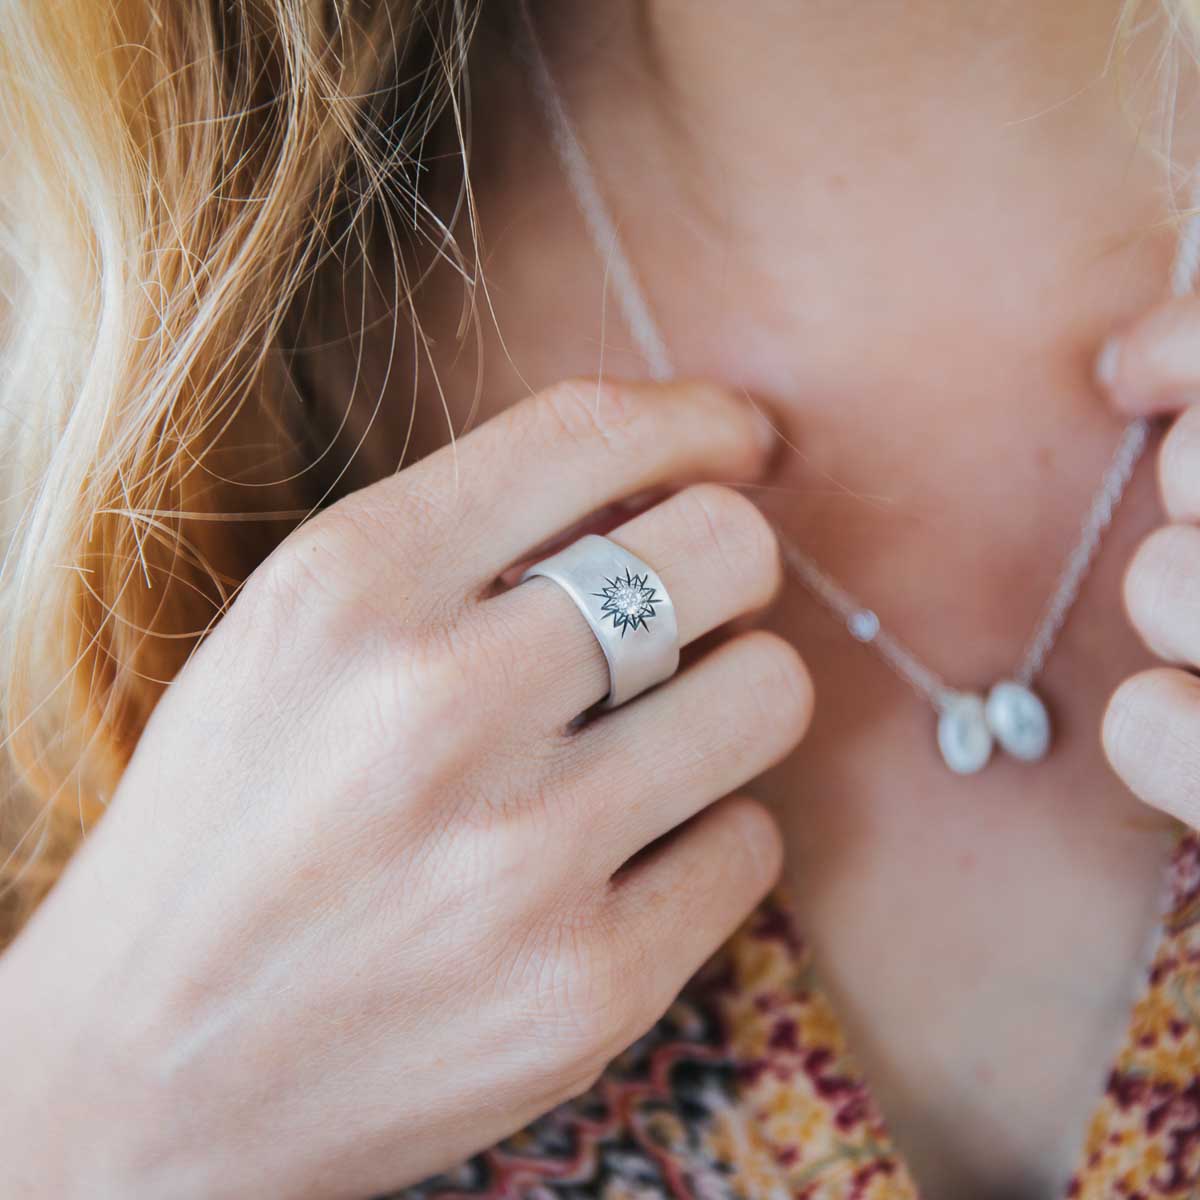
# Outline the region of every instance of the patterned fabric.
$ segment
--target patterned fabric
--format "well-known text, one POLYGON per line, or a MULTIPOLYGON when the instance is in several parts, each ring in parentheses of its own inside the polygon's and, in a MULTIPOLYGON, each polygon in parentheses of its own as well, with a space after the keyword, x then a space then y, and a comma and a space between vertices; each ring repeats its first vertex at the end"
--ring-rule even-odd
MULTIPOLYGON (((811 955, 795 926, 785 891, 777 889, 696 976, 653 1030, 612 1063, 594 1088, 456 1170, 400 1192, 410 1200, 529 1198, 533 1200, 657 1200, 664 1197, 704 1200, 915 1200, 918 1191, 850 1054, 835 1014, 813 978, 811 955)), ((1200 1197, 1200 837, 1182 830, 1170 863, 1169 898, 1152 967, 1133 1011, 1127 1035, 1088 1128, 1081 1162, 1062 1200, 1182 1200, 1200 1197)))
POLYGON ((1189 832, 1181 836, 1171 863, 1170 900, 1149 976, 1102 1099, 1090 1123, 1085 1148, 1086 1158, 1067 1191, 1071 1200, 1108 1200, 1116 1198, 1200 1197, 1200 838, 1189 832))

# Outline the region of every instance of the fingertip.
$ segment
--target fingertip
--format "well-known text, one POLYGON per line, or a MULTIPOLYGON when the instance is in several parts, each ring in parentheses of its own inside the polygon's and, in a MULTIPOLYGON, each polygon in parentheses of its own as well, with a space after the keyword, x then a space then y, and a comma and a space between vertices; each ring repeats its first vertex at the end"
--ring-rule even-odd
POLYGON ((1148 416, 1186 407, 1200 399, 1200 301, 1193 296, 1166 301, 1148 312, 1131 325, 1110 335, 1102 344, 1094 360, 1093 375, 1097 387, 1108 397, 1117 410, 1132 416, 1148 416))
POLYGON ((1139 386, 1135 361, 1133 371, 1127 369, 1126 364, 1131 357, 1128 351, 1130 336, 1126 333, 1111 333, 1102 343, 1093 363, 1093 380, 1100 392, 1106 396, 1117 411, 1132 416, 1142 415, 1150 410, 1151 395, 1139 386))
POLYGON ((1108 336, 1103 343, 1094 363, 1094 377, 1098 385, 1106 391, 1112 391, 1116 384, 1119 370, 1121 349, 1121 336, 1115 333, 1108 336))
POLYGON ((726 801, 726 808, 734 817, 739 832, 754 866, 756 877, 764 889, 768 889, 778 878, 782 869, 784 854, 783 838, 778 823, 764 804, 749 796, 739 795, 726 801))
POLYGON ((814 685, 807 664, 794 644, 771 630, 755 628, 739 639, 741 651, 758 655, 761 661, 753 691, 768 706, 767 710, 783 740, 781 754, 790 753, 806 734, 811 723, 814 709, 814 685))
POLYGON ((1123 746, 1125 742, 1124 734, 1130 714, 1135 706, 1135 695, 1144 684, 1140 675, 1134 675, 1120 683, 1109 698, 1102 717, 1101 728, 1101 742, 1106 757, 1113 770, 1125 777, 1123 746))
POLYGON ((750 408, 754 434, 760 450, 764 463, 770 460, 779 442, 779 434, 773 421, 765 409, 756 404, 751 404, 750 408))
POLYGON ((1185 670, 1165 666, 1148 668, 1124 680, 1111 695, 1102 720, 1102 747, 1113 770, 1134 794, 1150 806, 1195 824, 1197 765, 1200 761, 1200 680, 1185 670))
POLYGON ((779 425, 766 405, 743 389, 725 384, 706 377, 679 377, 663 383, 645 383, 639 387, 665 389, 687 410, 698 404, 735 436, 724 439, 722 447, 727 460, 722 478, 754 481, 766 474, 782 441, 779 425), (731 453, 736 454, 736 463, 731 453))

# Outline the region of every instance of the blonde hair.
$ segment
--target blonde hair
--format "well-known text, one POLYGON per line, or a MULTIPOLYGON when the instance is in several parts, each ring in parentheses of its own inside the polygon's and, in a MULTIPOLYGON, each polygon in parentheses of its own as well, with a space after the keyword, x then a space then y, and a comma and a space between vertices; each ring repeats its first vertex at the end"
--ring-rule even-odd
MULTIPOLYGON (((403 282, 405 247, 418 236, 452 247, 451 218, 438 219, 418 182, 427 145, 443 123, 463 143, 461 92, 475 15, 472 0, 103 0, 8 0, 0 13, 0 107, 5 183, 0 202, 2 505, 3 566, 0 570, 0 671, 5 783, 0 799, 0 948, 20 928, 109 800, 158 696, 255 565, 321 498, 332 476, 313 471, 322 451, 308 442, 294 350, 313 325, 305 303, 317 279, 333 290, 369 245, 386 247, 403 282)), ((1179 0, 1167 10, 1175 29, 1200 30, 1200 0, 1179 0)), ((1134 29, 1144 4, 1127 0, 1121 26, 1134 29)), ((396 306, 411 308, 411 288, 402 288, 396 306)))
POLYGON ((387 243, 399 264, 411 235, 446 236, 414 187, 422 154, 443 111, 453 113, 473 18, 466 0, 388 0, 350 5, 320 0, 9 0, 0 17, 0 113, 4 158, 0 253, 3 293, 0 387, 4 488, 0 517, 6 554, 0 576, 0 657, 6 778, 0 802, 0 947, 20 927, 107 803, 159 694, 259 560, 321 497, 306 436, 293 350, 305 327, 304 296, 317 277, 336 281, 369 241, 387 243))

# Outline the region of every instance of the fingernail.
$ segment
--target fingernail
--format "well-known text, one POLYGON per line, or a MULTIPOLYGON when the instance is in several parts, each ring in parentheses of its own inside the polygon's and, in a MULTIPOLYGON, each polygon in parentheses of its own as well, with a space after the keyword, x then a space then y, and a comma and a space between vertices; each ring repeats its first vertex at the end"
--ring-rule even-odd
POLYGON ((756 435, 764 452, 769 452, 774 449, 779 439, 779 435, 767 414, 760 409, 753 407, 752 412, 756 435))
POLYGON ((1121 351, 1121 343, 1119 337, 1112 335, 1103 344, 1095 362, 1094 372, 1097 383, 1107 390, 1111 390, 1116 381, 1121 351))

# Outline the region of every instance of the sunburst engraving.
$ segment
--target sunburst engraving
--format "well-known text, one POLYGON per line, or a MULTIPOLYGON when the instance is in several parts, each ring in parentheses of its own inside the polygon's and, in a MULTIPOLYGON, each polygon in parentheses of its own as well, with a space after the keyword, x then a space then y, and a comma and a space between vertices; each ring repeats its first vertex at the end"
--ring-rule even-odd
POLYGON ((604 600, 601 612, 611 619, 615 627, 620 629, 622 638, 628 631, 648 627, 648 621, 657 616, 655 606, 662 603, 662 598, 657 596, 657 589, 647 584, 648 574, 634 574, 627 568, 623 577, 619 574, 614 578, 606 578, 606 587, 601 591, 592 594, 604 600))

